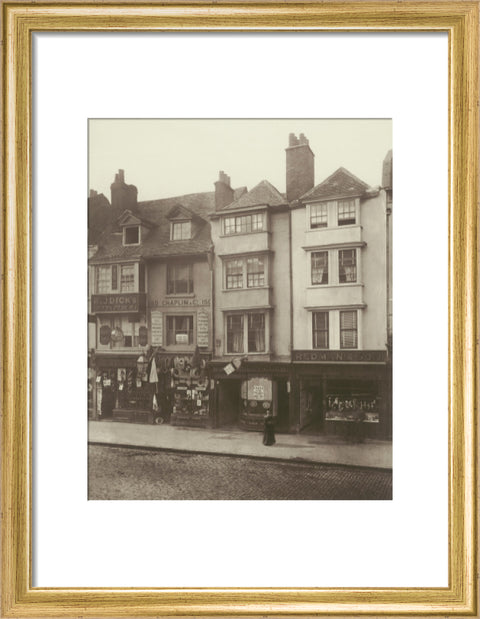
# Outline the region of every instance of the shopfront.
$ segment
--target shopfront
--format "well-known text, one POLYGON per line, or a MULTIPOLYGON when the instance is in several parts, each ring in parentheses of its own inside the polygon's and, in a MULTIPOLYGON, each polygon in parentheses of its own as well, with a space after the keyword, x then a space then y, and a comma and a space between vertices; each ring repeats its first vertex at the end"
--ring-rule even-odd
POLYGON ((341 351, 330 351, 326 354, 313 351, 294 351, 293 357, 294 377, 293 391, 298 415, 298 429, 302 432, 310 432, 315 434, 336 435, 346 438, 368 438, 391 439, 391 368, 383 351, 357 351, 345 353, 341 351), (318 360, 321 355, 325 360, 318 360))
POLYGON ((229 362, 220 362, 216 361, 211 364, 212 377, 215 391, 212 403, 212 416, 216 427, 236 427, 246 430, 259 431, 263 430, 265 416, 268 412, 274 416, 276 431, 289 431, 292 425, 290 401, 290 365, 282 363, 259 363, 237 360, 229 362))

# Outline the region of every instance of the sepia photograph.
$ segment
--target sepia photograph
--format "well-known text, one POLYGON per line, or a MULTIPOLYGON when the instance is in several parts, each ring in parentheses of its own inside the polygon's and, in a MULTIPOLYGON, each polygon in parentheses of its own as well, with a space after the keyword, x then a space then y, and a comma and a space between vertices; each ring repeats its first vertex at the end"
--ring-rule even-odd
POLYGON ((92 500, 392 500, 392 280, 393 167, 391 119, 90 119, 88 123, 88 498, 92 500))

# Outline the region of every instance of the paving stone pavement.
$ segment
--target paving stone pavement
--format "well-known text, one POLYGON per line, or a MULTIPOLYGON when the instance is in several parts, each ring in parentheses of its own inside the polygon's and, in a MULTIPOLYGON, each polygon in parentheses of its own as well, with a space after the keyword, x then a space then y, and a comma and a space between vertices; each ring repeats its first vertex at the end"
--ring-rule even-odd
POLYGON ((387 500, 392 498, 392 471, 302 462, 272 461, 246 457, 160 451, 101 445, 89 445, 89 499, 144 500, 166 499, 171 500, 351 500, 387 500))

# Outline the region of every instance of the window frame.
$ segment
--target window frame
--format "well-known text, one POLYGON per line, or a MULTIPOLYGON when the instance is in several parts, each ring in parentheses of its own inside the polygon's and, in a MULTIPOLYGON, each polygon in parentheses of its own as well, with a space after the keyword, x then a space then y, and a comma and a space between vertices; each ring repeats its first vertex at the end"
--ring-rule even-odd
MULTIPOLYGON (((247 255, 231 256, 222 260, 223 272, 223 291, 240 290, 252 290, 264 288, 269 286, 269 258, 267 253, 258 253, 247 255), (256 285, 249 284, 249 279, 248 262, 256 259, 259 263, 263 263, 263 283, 256 285), (241 263, 242 272, 240 277, 240 273, 229 273, 229 264, 233 263, 241 263), (237 282, 241 281, 241 286, 229 286, 229 277, 235 277, 237 282)), ((261 271, 250 273, 253 275, 262 275, 261 271)))
POLYGON ((340 349, 349 350, 358 349, 359 345, 358 310, 339 310, 339 332, 340 342, 339 340, 340 349), (353 328, 347 328, 342 325, 342 317, 347 314, 351 314, 355 317, 354 322, 355 324, 353 328), (344 345, 342 334, 345 333, 350 333, 354 334, 354 345, 350 346, 344 345))
POLYGON ((195 340, 194 335, 195 326, 194 325, 194 314, 166 314, 165 318, 166 334, 166 346, 192 346, 195 340), (178 331, 183 331, 184 333, 185 329, 179 330, 176 325, 178 319, 190 319, 191 328, 187 329, 188 343, 177 343, 176 338, 178 331), (173 319, 174 328, 173 330, 169 328, 169 321, 173 319), (173 332, 173 336, 174 334, 173 342, 170 341, 170 337, 173 332))
POLYGON ((141 229, 140 225, 136 224, 134 225, 128 225, 123 227, 123 245, 126 246, 131 246, 140 245, 141 241, 141 229), (127 242, 127 237, 128 231, 136 229, 137 231, 137 241, 135 242, 127 242))
POLYGON ((356 225, 357 221, 357 216, 356 199, 350 199, 348 200, 337 200, 337 226, 341 227, 348 225, 356 225), (341 217, 340 209, 348 206, 348 210, 342 213, 343 219, 341 217), (353 209, 353 217, 345 217, 345 214, 351 214, 353 209))
POLYGON ((312 286, 324 286, 329 284, 329 250, 316 250, 310 252, 310 282, 312 286), (326 281, 316 282, 314 280, 314 257, 315 257, 323 253, 326 257, 326 267, 324 267, 323 279, 326 275, 326 281))
POLYGON ((193 294, 194 290, 193 267, 193 263, 189 262, 180 262, 176 263, 167 263, 166 274, 166 295, 186 295, 193 294), (177 278, 173 279, 170 277, 172 272, 180 267, 188 267, 188 276, 187 280, 180 280, 177 278), (187 291, 185 292, 177 290, 177 281, 187 281, 187 291), (170 288, 170 284, 173 284, 173 292, 170 288))
POLYGON ((356 247, 352 248, 338 249, 338 284, 349 284, 358 283, 358 252, 356 247), (342 264, 343 260, 344 260, 343 255, 347 252, 353 252, 352 254, 354 258, 353 264, 342 264), (342 270, 346 267, 354 267, 354 279, 347 279, 347 274, 344 272, 342 277, 342 270))
POLYGON ((121 294, 134 293, 136 292, 135 288, 136 288, 135 264, 131 263, 126 263, 124 264, 120 264, 120 274, 119 283, 120 285, 118 289, 121 294), (132 268, 131 282, 132 286, 132 290, 124 290, 124 285, 123 272, 124 268, 132 268))
POLYGON ((330 322, 329 311, 312 311, 312 349, 319 350, 328 350, 330 346, 330 341, 329 330, 330 322), (326 346, 320 346, 316 344, 317 340, 315 335, 325 333, 326 335, 326 346), (316 316, 323 315, 326 319, 326 324, 323 328, 319 328, 316 324, 316 316))
POLYGON ((181 220, 171 221, 171 230, 170 241, 183 241, 192 239, 192 223, 190 219, 185 219, 181 220), (183 230, 184 225, 188 225, 188 236, 184 236, 182 231, 180 238, 175 238, 175 231, 177 226, 180 226, 180 230, 183 230))
POLYGON ((240 354, 268 354, 269 348, 268 338, 269 332, 269 327, 268 318, 269 312, 264 310, 250 310, 244 311, 230 312, 226 313, 224 323, 225 327, 225 354, 229 355, 240 354), (251 335, 254 337, 253 327, 251 325, 251 316, 262 316, 263 328, 263 350, 250 350, 251 335), (229 320, 240 317, 242 327, 241 335, 241 350, 229 350, 230 339, 229 334, 234 332, 229 327, 229 320))
POLYGON ((267 220, 265 212, 258 212, 254 213, 247 213, 235 215, 225 216, 222 221, 222 231, 224 236, 228 236, 248 234, 267 231, 267 220), (244 220, 245 225, 241 226, 244 220), (261 221, 261 227, 259 224, 261 221))
POLYGON ((310 230, 322 229, 328 227, 328 202, 323 202, 319 203, 310 204, 309 217, 309 226, 310 230), (324 212, 320 214, 318 213, 313 213, 320 207, 324 212), (314 226, 313 223, 314 218, 319 221, 314 226))

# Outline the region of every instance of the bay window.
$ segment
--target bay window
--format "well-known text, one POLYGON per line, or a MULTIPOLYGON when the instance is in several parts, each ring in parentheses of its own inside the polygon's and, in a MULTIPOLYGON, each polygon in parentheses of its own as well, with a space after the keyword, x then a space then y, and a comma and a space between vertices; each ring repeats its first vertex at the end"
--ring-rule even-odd
POLYGON ((223 218, 223 230, 225 235, 239 234, 243 234, 266 230, 265 221, 265 213, 253 213, 255 214, 242 215, 223 218))
POLYGON ((233 259, 229 259, 224 262, 224 271, 225 289, 255 288, 267 286, 267 279, 266 275, 267 271, 266 266, 267 261, 265 256, 257 256, 241 257, 233 259))

